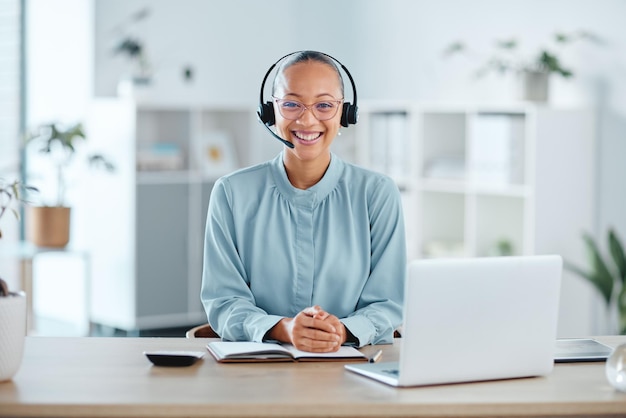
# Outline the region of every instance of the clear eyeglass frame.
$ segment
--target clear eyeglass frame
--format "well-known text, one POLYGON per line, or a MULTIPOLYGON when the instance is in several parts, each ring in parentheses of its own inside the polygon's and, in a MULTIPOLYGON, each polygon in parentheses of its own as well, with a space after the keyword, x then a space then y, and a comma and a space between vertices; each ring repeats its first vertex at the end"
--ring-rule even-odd
POLYGON ((343 102, 343 99, 333 100, 323 100, 310 105, 306 105, 296 100, 273 97, 273 99, 277 106, 280 113, 285 119, 292 120, 297 120, 303 115, 306 110, 309 110, 319 121, 323 121, 331 119, 336 115, 343 102), (291 103, 297 106, 289 109, 284 106, 287 103, 291 103), (323 107, 324 105, 328 105, 330 104, 334 105, 331 107, 323 107))

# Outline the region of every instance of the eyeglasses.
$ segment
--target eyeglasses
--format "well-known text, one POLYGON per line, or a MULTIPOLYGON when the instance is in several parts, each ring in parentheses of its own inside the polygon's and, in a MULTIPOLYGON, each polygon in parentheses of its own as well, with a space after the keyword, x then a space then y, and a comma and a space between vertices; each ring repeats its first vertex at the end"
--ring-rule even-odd
POLYGON ((310 110, 315 117, 320 121, 329 120, 335 116, 343 100, 329 100, 317 102, 311 105, 307 106, 298 101, 287 99, 281 99, 274 97, 273 98, 276 103, 280 113, 285 119, 292 120, 296 120, 301 117, 306 109, 310 110))

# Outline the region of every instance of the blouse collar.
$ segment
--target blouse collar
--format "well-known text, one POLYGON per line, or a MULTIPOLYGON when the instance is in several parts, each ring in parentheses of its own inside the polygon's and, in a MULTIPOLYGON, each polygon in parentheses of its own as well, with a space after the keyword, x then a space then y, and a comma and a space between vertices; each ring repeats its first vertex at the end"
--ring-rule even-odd
POLYGON ((285 198, 296 204, 313 207, 326 198, 336 187, 339 182, 341 174, 343 170, 344 163, 339 157, 332 153, 329 166, 325 173, 318 183, 311 187, 305 190, 299 189, 293 186, 289 181, 283 161, 284 151, 283 151, 273 159, 271 163, 272 171, 278 190, 285 198))

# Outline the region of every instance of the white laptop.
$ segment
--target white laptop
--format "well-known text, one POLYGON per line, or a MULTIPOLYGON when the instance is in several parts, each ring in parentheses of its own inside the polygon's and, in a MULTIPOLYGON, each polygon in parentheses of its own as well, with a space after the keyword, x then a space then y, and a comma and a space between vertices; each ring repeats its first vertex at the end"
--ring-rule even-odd
POLYGON ((394 386, 416 386, 548 375, 553 369, 557 328, 562 262, 561 257, 556 255, 418 260, 409 263, 405 290, 404 321, 398 362, 363 363, 345 365, 346 369, 394 386))

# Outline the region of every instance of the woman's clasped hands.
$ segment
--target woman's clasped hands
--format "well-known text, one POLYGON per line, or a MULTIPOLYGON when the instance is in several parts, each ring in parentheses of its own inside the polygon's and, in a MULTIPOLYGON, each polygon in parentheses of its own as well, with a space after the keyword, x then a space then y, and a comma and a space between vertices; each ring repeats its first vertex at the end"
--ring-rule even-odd
POLYGON ((342 344, 346 342, 347 336, 346 328, 340 320, 335 316, 325 311, 319 306, 313 306, 304 309, 293 318, 283 318, 272 330, 270 337, 283 342, 291 343, 296 348, 303 351, 324 353, 322 352, 334 352, 338 350, 342 344))

